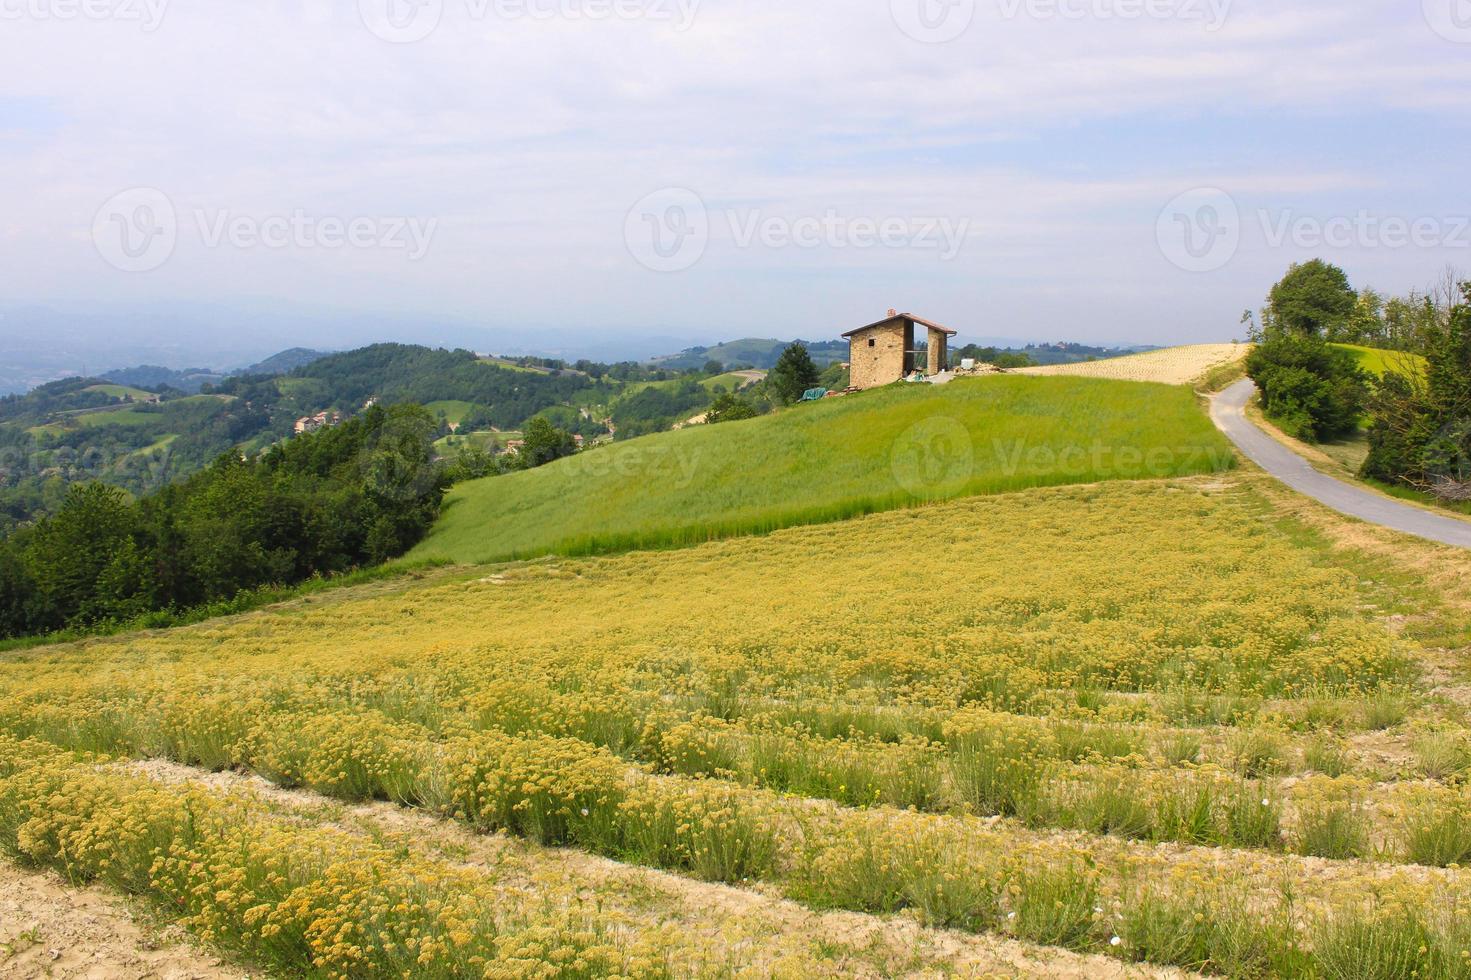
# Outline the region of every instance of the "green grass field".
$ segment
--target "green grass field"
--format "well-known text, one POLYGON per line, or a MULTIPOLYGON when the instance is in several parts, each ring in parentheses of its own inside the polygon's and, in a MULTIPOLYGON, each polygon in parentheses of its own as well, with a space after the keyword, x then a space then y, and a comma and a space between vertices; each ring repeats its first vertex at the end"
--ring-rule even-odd
MULTIPOLYGON (((595 450, 539 469, 467 484, 453 490, 440 523, 407 560, 493 561, 551 553, 578 554, 678 545, 804 524, 822 523, 927 501, 1049 485, 1184 475, 1229 469, 1235 458, 1186 387, 1076 378, 998 377, 959 381, 947 386, 897 386, 741 422, 660 434, 595 450)), ((916 525, 916 547, 923 547, 923 526, 916 525)))
POLYGON ((97 412, 88 412, 74 416, 76 422, 82 427, 95 427, 107 425, 120 425, 140 427, 159 424, 163 417, 155 413, 142 413, 129 408, 97 412))
POLYGON ((1418 374, 1424 371, 1426 365, 1423 357, 1417 354, 1344 344, 1335 344, 1334 346, 1347 351, 1355 357, 1360 368, 1377 377, 1381 377, 1390 372, 1402 374, 1418 374))
POLYGON ((113 384, 98 384, 84 390, 104 393, 116 398, 131 398, 137 401, 149 401, 159 397, 155 394, 135 387, 113 384))
POLYGON ((735 391, 751 383, 749 379, 737 373, 727 373, 702 381, 701 385, 708 391, 714 391, 718 386, 728 391, 735 391))
POLYGON ((480 358, 480 363, 486 364, 512 371, 531 374, 550 374, 549 369, 521 365, 511 361, 493 357, 480 358))
POLYGON ((428 403, 425 407, 433 415, 443 412, 449 423, 458 425, 475 406, 472 402, 457 400, 444 400, 428 403))

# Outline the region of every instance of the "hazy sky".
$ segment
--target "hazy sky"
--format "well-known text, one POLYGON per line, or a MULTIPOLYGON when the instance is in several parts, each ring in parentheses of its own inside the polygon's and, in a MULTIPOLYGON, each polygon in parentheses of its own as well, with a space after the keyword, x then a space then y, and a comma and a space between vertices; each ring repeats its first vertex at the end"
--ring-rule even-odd
POLYGON ((1471 269, 1471 0, 701 0, 0 0, 0 309, 39 305, 81 316, 101 345, 144 330, 154 313, 183 319, 205 344, 227 331, 238 348, 303 315, 331 325, 326 343, 380 339, 387 323, 453 323, 531 345, 543 327, 604 338, 660 334, 696 342, 748 335, 830 337, 897 307, 940 320, 967 335, 1165 343, 1228 339, 1290 261, 1320 255, 1345 266, 1356 283, 1396 292, 1426 284, 1449 263, 1471 269))

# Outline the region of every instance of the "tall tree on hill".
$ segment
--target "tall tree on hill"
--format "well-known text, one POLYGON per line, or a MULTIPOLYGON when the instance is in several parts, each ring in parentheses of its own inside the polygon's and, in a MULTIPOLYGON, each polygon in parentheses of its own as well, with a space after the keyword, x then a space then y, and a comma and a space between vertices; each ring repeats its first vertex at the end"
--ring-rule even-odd
POLYGON ((769 374, 767 380, 768 389, 784 404, 789 404, 799 399, 803 393, 817 385, 820 375, 805 346, 799 341, 786 348, 769 374))
POLYGON ((1359 301, 1343 270, 1318 260, 1302 265, 1295 264, 1270 293, 1261 331, 1254 338, 1258 343, 1247 359, 1248 373, 1260 389, 1263 408, 1268 417, 1293 436, 1316 442, 1355 432, 1367 394, 1367 379, 1348 352, 1330 345, 1328 338, 1345 330, 1359 301))
POLYGON ((520 455, 522 461, 527 468, 535 468, 576 453, 576 442, 571 433, 556 427, 544 417, 535 417, 528 423, 523 434, 524 442, 520 455))
POLYGON ((1359 299, 1343 269, 1315 258, 1307 263, 1294 264, 1284 278, 1271 289, 1265 317, 1267 330, 1275 327, 1298 334, 1334 339, 1343 333, 1355 312, 1359 299))

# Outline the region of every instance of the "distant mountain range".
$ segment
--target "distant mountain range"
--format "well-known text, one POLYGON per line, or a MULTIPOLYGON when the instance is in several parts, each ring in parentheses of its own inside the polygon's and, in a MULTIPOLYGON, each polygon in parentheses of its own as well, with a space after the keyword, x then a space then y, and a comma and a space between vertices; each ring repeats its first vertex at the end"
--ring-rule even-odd
MULTIPOLYGON (((711 361, 717 361, 729 371, 740 368, 769 369, 774 367, 783 350, 791 344, 791 340, 747 338, 708 347, 693 347, 678 353, 651 358, 650 364, 672 370, 687 370, 699 368, 711 361)), ((830 341, 802 341, 813 360, 821 368, 835 362, 848 360, 850 348, 848 342, 830 341)))

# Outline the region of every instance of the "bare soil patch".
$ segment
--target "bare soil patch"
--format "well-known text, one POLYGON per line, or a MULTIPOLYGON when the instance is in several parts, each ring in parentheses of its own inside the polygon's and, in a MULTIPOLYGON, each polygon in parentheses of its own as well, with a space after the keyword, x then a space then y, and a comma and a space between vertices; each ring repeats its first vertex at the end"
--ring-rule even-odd
POLYGON ((207 953, 186 944, 183 934, 156 927, 134 914, 126 901, 96 887, 72 887, 56 874, 22 868, 0 861, 0 978, 87 978, 93 980, 215 980, 249 976, 207 953))

